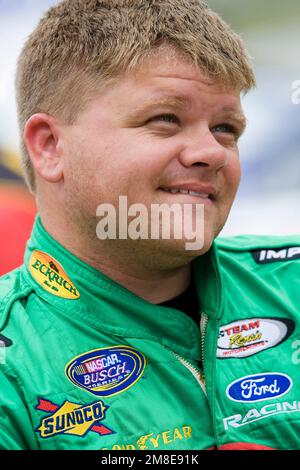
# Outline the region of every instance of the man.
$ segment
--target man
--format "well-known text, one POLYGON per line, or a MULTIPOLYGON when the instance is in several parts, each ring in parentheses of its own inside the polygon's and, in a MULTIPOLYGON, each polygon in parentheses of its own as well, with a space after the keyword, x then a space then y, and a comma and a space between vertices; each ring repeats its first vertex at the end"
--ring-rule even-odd
MULTIPOLYGON (((296 365, 296 347, 299 280, 291 281, 299 264, 299 239, 281 240, 243 238, 212 243, 225 223, 241 179, 237 142, 246 125, 239 94, 254 87, 254 76, 241 41, 218 16, 197 0, 65 0, 49 11, 27 41, 18 64, 17 97, 23 144, 23 164, 27 183, 36 196, 39 213, 25 256, 24 265, 1 280, 0 332, 2 340, 0 446, 6 449, 128 449, 297 448, 300 427, 297 388, 300 380, 296 365), (146 215, 156 205, 163 208, 175 206, 169 237, 158 236, 153 229, 154 215, 146 225, 146 215), (192 238, 183 229, 178 237, 177 226, 203 236, 195 249, 186 249, 192 238), (150 235, 137 237, 139 224, 150 235), (183 220, 175 217, 188 207, 183 220), (140 213, 138 220, 133 220, 138 205, 140 213), (274 360, 280 353, 282 360, 274 366, 274 360)), ((158 218, 158 229, 162 228, 164 217, 158 218)))

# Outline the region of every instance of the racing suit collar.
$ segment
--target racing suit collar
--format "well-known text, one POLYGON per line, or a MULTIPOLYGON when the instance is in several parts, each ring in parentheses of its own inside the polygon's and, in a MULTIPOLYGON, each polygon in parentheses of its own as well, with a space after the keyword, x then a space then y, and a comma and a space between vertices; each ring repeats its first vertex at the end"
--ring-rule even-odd
MULTIPOLYGON (((99 271, 77 258, 51 237, 43 227, 38 215, 25 253, 24 274, 38 296, 56 308, 63 315, 67 315, 100 330, 105 331, 117 336, 147 339, 158 342, 178 353, 196 360, 200 360, 200 332, 194 321, 182 312, 175 309, 152 304, 137 296, 99 271)), ((217 256, 214 246, 207 255, 198 258, 194 264, 193 270, 201 306, 210 315, 215 315, 215 307, 220 305, 220 281, 218 273, 217 256), (207 288, 213 286, 214 298, 205 295, 207 288)))

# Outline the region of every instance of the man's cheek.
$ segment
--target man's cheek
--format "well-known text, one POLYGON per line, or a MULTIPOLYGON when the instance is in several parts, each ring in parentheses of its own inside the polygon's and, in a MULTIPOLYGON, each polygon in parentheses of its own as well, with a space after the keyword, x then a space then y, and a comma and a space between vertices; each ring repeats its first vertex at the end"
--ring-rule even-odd
POLYGON ((235 198, 234 197, 239 187, 241 179, 241 171, 239 166, 236 165, 228 169, 226 176, 226 184, 225 182, 226 187, 226 191, 227 195, 231 198, 235 198))

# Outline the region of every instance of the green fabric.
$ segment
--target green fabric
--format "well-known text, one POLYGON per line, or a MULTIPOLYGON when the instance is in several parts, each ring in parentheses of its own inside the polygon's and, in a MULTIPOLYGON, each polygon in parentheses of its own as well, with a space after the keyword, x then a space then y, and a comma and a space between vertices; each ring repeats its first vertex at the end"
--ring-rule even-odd
POLYGON ((0 449, 170 449, 204 449, 239 443, 257 444, 282 449, 300 449, 300 413, 294 401, 300 400, 299 388, 300 378, 296 347, 299 334, 298 312, 300 301, 299 258, 258 264, 248 250, 263 247, 300 246, 300 237, 271 239, 260 237, 243 237, 217 241, 210 252, 193 262, 193 271, 205 324, 204 341, 194 321, 180 311, 148 303, 75 257, 48 235, 37 218, 26 252, 24 265, 0 280, 0 334, 14 343, 0 348, 0 449), (219 328, 231 323, 254 318, 275 318, 296 323, 291 335, 279 344, 246 357, 216 358, 219 328), (268 372, 285 373, 294 384, 285 395, 251 403, 233 401, 226 394, 227 387, 239 378, 268 372), (206 385, 199 366, 203 358, 206 385), (270 413, 277 407, 285 408, 285 412, 270 413), (253 414, 242 422, 249 411, 253 414), (36 280, 36 272, 42 281, 36 280), (264 405, 270 406, 262 412, 264 405), (291 405, 278 405, 286 402, 291 405))
MULTIPOLYGON (((218 241, 222 282, 225 293, 220 325, 225 326, 237 320, 247 320, 242 323, 246 326, 255 319, 270 319, 278 325, 290 324, 291 334, 280 343, 272 347, 268 347, 275 335, 267 332, 250 344, 261 341, 269 341, 261 351, 245 357, 218 358, 215 363, 210 362, 210 366, 214 371, 214 381, 216 393, 212 397, 215 420, 215 438, 218 446, 228 443, 243 442, 256 443, 278 449, 300 449, 300 379, 298 358, 300 327, 300 236, 270 237, 239 236, 218 241), (271 398, 250 403, 232 401, 226 395, 226 388, 237 379, 267 373, 286 374, 291 379, 292 387, 286 394, 271 398), (270 253, 270 262, 263 264, 256 263, 251 252, 257 250, 270 253), (296 257, 289 257, 289 247, 296 247, 296 257)), ((245 332, 245 336, 262 332, 267 329, 261 326, 245 332)), ((209 355, 209 331, 207 331, 207 347, 209 355)), ((215 358, 215 350, 210 357, 215 358)), ((215 327, 211 324, 212 334, 215 327)))

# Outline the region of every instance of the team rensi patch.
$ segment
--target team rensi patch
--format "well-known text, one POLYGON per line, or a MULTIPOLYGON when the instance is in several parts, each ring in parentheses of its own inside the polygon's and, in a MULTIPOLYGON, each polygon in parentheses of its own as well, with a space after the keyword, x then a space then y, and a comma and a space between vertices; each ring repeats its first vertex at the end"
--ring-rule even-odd
POLYGON ((292 320, 284 318, 250 318, 235 321, 226 325, 221 326, 219 333, 217 353, 217 358, 244 358, 255 354, 278 345, 287 339, 293 332, 295 328, 295 324, 292 320))
POLYGON ((268 248, 252 251, 251 253, 254 260, 257 264, 267 264, 277 262, 291 261, 292 260, 300 259, 300 246, 291 246, 293 247, 288 247, 276 249, 266 249, 268 248))
POLYGON ((77 386, 98 396, 111 396, 122 392, 133 386, 141 377, 144 372, 146 364, 146 360, 143 354, 131 347, 126 345, 118 345, 107 348, 102 348, 86 352, 74 358, 66 365, 65 372, 68 378, 77 386))
POLYGON ((31 256, 29 264, 30 273, 37 282, 47 291, 56 296, 71 300, 79 299, 80 295, 77 289, 69 278, 60 264, 56 260, 46 253, 39 251, 34 251, 31 256))
POLYGON ((35 409, 49 413, 51 415, 42 419, 40 425, 36 430, 42 438, 48 438, 60 434, 65 434, 84 437, 90 430, 101 435, 115 434, 112 430, 103 425, 101 421, 105 418, 106 412, 109 407, 107 406, 100 400, 94 403, 83 405, 66 401, 60 406, 48 400, 39 398, 37 407, 35 409))

